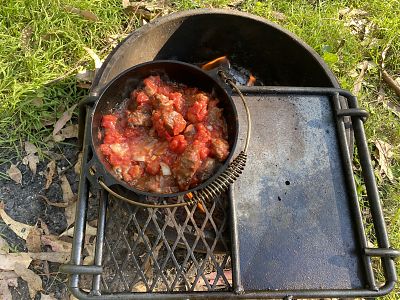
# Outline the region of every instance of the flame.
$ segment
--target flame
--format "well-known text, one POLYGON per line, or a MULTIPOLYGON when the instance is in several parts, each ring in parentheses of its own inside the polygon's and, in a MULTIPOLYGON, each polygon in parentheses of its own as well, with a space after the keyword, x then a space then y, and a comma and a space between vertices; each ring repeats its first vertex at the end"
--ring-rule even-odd
POLYGON ((247 82, 246 86, 254 86, 256 79, 251 73, 247 82))
POLYGON ((227 57, 228 56, 221 56, 203 65, 201 68, 206 71, 217 67, 223 65, 227 65, 228 69, 230 67, 230 63, 227 57))

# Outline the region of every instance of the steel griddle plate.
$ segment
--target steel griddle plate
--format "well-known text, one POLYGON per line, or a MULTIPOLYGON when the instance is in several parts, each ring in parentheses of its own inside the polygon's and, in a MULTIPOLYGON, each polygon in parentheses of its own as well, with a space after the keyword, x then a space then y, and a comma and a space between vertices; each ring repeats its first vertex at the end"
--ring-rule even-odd
MULTIPOLYGON (((247 95, 248 104, 251 112, 253 129, 247 164, 243 174, 234 186, 232 202, 234 206, 236 217, 235 228, 238 236, 241 283, 244 290, 286 289, 306 289, 312 286, 327 289, 342 289, 361 288, 363 284, 356 237, 353 231, 349 204, 339 148, 333 109, 328 96, 308 95, 247 95)), ((245 116, 239 98, 235 99, 240 116, 245 116)), ((246 122, 241 122, 240 135, 245 132, 246 122)))

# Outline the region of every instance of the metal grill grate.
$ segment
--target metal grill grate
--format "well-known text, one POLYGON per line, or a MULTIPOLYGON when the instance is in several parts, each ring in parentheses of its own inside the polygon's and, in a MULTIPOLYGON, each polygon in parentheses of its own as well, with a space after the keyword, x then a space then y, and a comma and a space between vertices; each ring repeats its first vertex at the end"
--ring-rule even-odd
POLYGON ((202 211, 197 206, 168 209, 142 209, 111 198, 108 206, 105 238, 102 283, 102 292, 152 292, 229 290, 232 286, 231 271, 231 262, 227 238, 229 234, 228 230, 227 197, 225 195, 204 206, 202 211))

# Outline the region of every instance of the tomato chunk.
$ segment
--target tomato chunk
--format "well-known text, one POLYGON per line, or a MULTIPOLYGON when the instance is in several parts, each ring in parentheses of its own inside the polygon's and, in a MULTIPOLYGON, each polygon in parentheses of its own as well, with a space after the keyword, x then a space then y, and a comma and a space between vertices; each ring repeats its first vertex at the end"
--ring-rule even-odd
POLYGON ((177 135, 171 140, 169 144, 169 148, 174 152, 180 154, 184 152, 188 144, 184 136, 182 135, 177 135))
POLYGON ((195 123, 203 121, 207 115, 207 102, 205 101, 197 101, 192 105, 194 106, 190 107, 187 113, 187 117, 190 122, 195 123))

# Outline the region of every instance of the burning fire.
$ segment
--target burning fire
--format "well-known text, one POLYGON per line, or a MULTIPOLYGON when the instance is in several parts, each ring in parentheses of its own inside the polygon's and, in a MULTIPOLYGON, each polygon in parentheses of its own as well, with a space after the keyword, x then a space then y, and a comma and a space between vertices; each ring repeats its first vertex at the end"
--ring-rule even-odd
POLYGON ((223 65, 227 66, 228 70, 230 67, 230 63, 227 57, 228 56, 221 56, 203 65, 201 68, 206 71, 219 67, 219 66, 223 65))
POLYGON ((254 86, 254 85, 256 81, 256 79, 251 73, 247 82, 246 86, 254 86))
POLYGON ((256 77, 254 76, 246 70, 242 68, 237 69, 231 66, 230 62, 227 56, 221 56, 211 61, 206 63, 201 66, 201 69, 208 71, 217 68, 222 67, 224 71, 226 71, 236 82, 238 84, 249 86, 254 86, 254 85, 256 81, 256 77))

